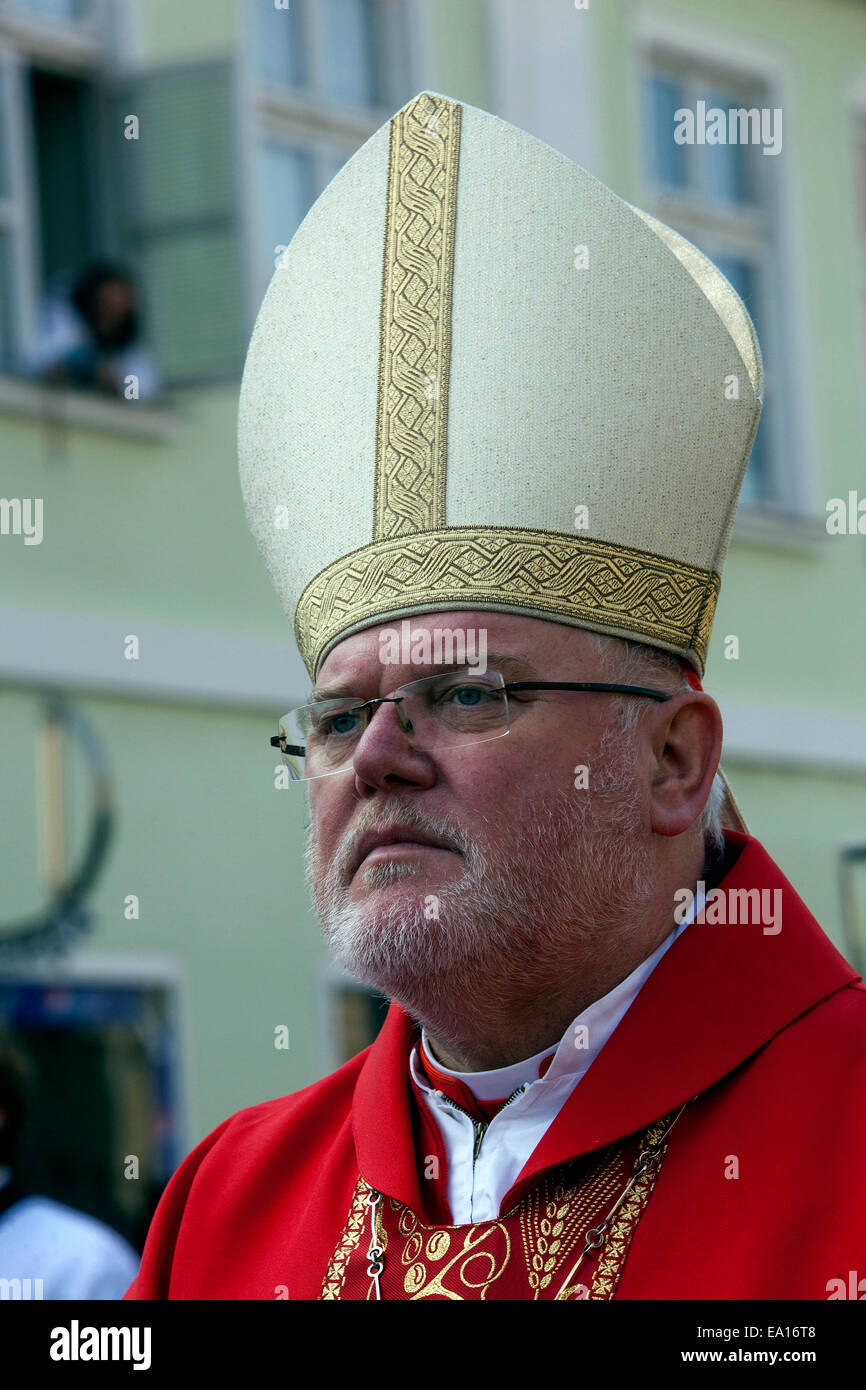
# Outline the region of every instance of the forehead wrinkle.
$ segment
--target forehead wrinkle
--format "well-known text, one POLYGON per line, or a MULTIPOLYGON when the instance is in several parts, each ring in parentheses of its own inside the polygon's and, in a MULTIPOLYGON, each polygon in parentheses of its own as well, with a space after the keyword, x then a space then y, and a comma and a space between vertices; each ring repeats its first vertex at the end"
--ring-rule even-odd
MULTIPOLYGON (((519 655, 494 652, 487 652, 486 663, 488 668, 493 667, 499 669, 506 678, 524 676, 528 678, 538 675, 536 669, 528 659, 519 655)), ((338 697, 367 698, 358 687, 363 681, 342 680, 335 683, 315 687, 310 696, 311 701, 338 697)), ((418 666, 414 675, 401 684, 405 684, 414 679, 422 679, 425 674, 436 675, 471 667, 469 663, 451 662, 450 663, 422 664, 418 666)), ((382 666, 383 678, 387 667, 382 666)))

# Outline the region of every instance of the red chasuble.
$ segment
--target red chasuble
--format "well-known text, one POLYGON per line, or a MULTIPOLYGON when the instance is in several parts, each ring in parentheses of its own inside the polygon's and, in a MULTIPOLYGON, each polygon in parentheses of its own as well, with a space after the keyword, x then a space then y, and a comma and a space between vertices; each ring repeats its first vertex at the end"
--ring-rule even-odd
POLYGON ((248 1108, 225 1120, 190 1153, 169 1182, 152 1221, 139 1272, 127 1299, 792 1299, 866 1298, 866 987, 831 943, 758 841, 730 830, 725 835, 740 855, 721 883, 730 919, 736 889, 781 890, 781 931, 766 931, 761 922, 692 922, 668 950, 601 1052, 559 1112, 504 1199, 497 1220, 459 1226, 449 1221, 442 1141, 409 1079, 408 1054, 417 1033, 409 1016, 394 1002, 376 1042, 331 1075, 294 1094, 248 1108))

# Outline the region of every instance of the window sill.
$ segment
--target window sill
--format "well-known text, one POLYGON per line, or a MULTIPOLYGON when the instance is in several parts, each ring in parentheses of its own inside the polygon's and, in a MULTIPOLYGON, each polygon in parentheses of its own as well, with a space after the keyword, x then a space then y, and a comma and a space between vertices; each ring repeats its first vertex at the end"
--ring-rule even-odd
POLYGON ((166 402, 157 405, 149 401, 125 401, 8 374, 0 374, 0 412, 21 413, 40 418, 45 423, 54 426, 81 427, 154 440, 167 440, 173 436, 176 422, 175 410, 166 402))
POLYGON ((96 15, 76 21, 48 15, 4 12, 0 16, 0 38, 43 58, 58 59, 73 63, 77 70, 87 71, 104 59, 105 41, 96 15))
POLYGON ((735 518, 731 539, 731 548, 743 544, 807 554, 818 554, 831 539, 826 529, 824 520, 819 517, 788 513, 764 505, 741 503, 735 518))

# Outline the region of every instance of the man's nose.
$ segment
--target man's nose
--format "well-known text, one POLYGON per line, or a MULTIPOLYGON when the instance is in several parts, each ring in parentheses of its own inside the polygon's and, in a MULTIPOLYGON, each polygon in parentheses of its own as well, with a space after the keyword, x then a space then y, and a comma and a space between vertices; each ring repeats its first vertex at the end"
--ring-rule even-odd
POLYGON ((352 761, 355 777, 355 790, 360 795, 367 795, 370 789, 389 789, 399 782, 420 786, 430 786, 436 781, 436 768, 430 757, 413 742, 410 716, 405 703, 388 700, 380 704, 375 710, 357 745, 352 761))
POLYGON ((399 725, 402 730, 410 735, 413 731, 413 726, 409 711, 409 706, 405 696, 379 697, 367 703, 365 707, 369 710, 368 721, 372 719, 377 710, 386 704, 393 704, 399 725))

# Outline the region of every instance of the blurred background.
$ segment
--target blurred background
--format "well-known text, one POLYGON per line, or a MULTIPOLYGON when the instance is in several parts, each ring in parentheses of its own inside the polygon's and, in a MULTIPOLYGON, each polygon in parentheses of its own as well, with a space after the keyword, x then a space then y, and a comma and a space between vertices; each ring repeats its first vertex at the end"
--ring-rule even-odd
POLYGON ((724 763, 747 821, 843 953, 861 969, 866 954, 866 5, 854 0, 645 0, 237 0, 0 0, 0 1055, 13 1058, 0 1093, 0 1163, 35 1192, 108 1224, 138 1250, 163 1185, 191 1146, 236 1109, 295 1090, 332 1070, 374 1037, 384 1006, 328 963, 303 882, 304 792, 276 787, 270 738, 283 711, 305 700, 309 683, 244 521, 234 452, 239 378, 255 316, 282 249, 341 164, 398 108, 424 88, 488 109, 542 139, 701 246, 743 295, 763 345, 768 397, 731 542, 705 683, 725 715, 724 763), (781 109, 783 149, 674 143, 674 111, 706 106, 781 109), (830 500, 845 503, 846 533, 827 531, 830 500), (3 1148, 3 1123, 21 1132, 17 1159, 3 1148))

